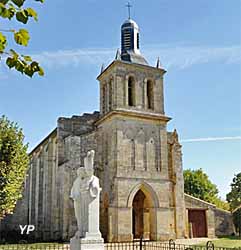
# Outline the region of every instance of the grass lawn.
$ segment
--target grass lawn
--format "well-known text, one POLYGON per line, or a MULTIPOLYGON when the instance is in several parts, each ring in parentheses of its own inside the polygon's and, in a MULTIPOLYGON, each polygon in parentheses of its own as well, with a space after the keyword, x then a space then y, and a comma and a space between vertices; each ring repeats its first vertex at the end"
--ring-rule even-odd
POLYGON ((0 250, 15 250, 15 249, 19 250, 23 249, 24 250, 29 249, 29 246, 33 250, 39 249, 40 250, 63 250, 67 249, 65 247, 66 244, 62 243, 32 243, 20 244, 16 243, 2 244, 0 242, 0 250))
MULTIPOLYGON (((241 249, 241 238, 233 236, 229 236, 227 237, 221 237, 217 239, 213 239, 212 242, 213 242, 215 247, 231 247, 229 248, 240 247, 241 249)), ((200 246, 205 246, 205 243, 201 243, 203 244, 197 245, 200 246)))

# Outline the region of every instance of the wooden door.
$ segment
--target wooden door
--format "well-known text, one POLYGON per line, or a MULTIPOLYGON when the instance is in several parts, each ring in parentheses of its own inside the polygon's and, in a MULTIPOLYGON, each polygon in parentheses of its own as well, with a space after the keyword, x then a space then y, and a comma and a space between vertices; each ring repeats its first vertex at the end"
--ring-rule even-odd
POLYGON ((135 196, 133 202, 133 212, 132 216, 133 234, 134 238, 139 238, 143 237, 144 227, 144 204, 145 196, 144 194, 140 189, 135 196))
POLYGON ((192 225, 193 235, 193 237, 207 237, 207 233, 206 216, 206 211, 204 210, 188 210, 188 217, 189 223, 193 224, 192 225))

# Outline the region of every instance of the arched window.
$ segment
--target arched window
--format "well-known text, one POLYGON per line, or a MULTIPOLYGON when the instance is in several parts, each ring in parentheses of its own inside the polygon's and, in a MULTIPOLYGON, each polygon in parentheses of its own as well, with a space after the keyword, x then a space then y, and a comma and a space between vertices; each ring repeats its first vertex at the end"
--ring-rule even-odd
POLYGON ((147 108, 150 109, 154 110, 154 89, 153 82, 149 80, 147 82, 147 108))
POLYGON ((135 106, 135 82, 133 77, 129 77, 128 80, 128 105, 131 106, 135 106))

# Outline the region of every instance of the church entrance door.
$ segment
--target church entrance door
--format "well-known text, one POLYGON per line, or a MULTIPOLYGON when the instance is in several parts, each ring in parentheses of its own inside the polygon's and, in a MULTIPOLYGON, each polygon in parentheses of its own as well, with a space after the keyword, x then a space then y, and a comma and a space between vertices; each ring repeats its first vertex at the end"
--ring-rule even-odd
POLYGON ((133 201, 132 214, 132 229, 134 238, 140 238, 142 237, 146 239, 150 239, 150 205, 148 202, 148 200, 145 195, 140 189, 136 194, 133 201))

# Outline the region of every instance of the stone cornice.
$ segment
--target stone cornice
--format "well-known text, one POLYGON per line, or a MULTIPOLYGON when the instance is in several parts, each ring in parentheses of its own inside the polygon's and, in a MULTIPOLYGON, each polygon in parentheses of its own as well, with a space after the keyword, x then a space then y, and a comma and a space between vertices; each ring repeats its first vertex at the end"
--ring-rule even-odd
POLYGON ((155 71, 159 73, 165 74, 166 72, 166 70, 159 68, 154 67, 152 66, 140 64, 128 62, 120 60, 115 60, 113 61, 105 68, 103 72, 97 76, 97 80, 101 81, 102 75, 103 77, 108 70, 109 69, 115 65, 121 64, 131 66, 137 66, 144 69, 150 69, 155 71))
MULTIPOLYGON (((136 183, 138 181, 145 181, 155 183, 163 184, 172 183, 172 181, 170 179, 161 177, 160 179, 160 176, 159 176, 155 178, 148 178, 142 177, 130 176, 126 177, 122 176, 116 176, 115 179, 117 180, 121 180, 125 181, 127 180, 131 182, 136 183)), ((144 170, 143 172, 145 172, 144 170)), ((160 171, 159 173, 161 173, 160 171)))
POLYGON ((166 123, 171 120, 171 118, 161 114, 154 113, 142 111, 120 108, 115 110, 114 110, 106 114, 94 123, 98 126, 103 122, 109 119, 113 116, 127 117, 132 118, 137 118, 147 120, 153 120, 166 123))

